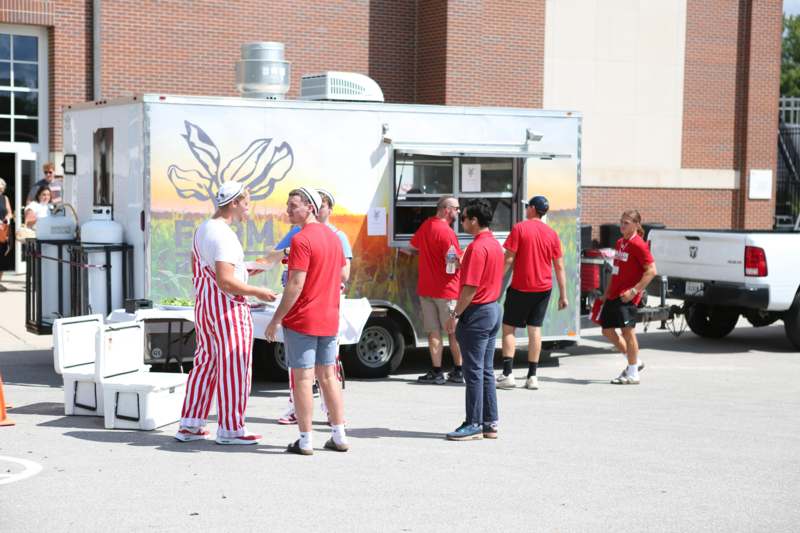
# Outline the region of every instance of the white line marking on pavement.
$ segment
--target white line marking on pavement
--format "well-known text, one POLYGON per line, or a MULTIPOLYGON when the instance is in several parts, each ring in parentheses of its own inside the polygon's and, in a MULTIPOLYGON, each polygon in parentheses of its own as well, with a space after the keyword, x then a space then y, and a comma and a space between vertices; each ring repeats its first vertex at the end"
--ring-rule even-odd
POLYGON ((6 473, 0 474, 0 485, 16 482, 33 476, 39 473, 42 469, 41 465, 32 461, 5 456, 0 456, 0 468, 3 462, 9 462, 21 465, 24 469, 22 472, 11 474, 6 473))

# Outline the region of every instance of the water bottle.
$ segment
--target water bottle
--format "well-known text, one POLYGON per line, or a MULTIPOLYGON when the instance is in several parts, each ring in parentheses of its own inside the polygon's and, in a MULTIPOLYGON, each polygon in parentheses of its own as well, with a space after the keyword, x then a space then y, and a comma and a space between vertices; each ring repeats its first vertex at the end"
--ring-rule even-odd
POLYGON ((457 266, 458 258, 455 246, 451 244, 446 254, 446 274, 455 274, 457 266))

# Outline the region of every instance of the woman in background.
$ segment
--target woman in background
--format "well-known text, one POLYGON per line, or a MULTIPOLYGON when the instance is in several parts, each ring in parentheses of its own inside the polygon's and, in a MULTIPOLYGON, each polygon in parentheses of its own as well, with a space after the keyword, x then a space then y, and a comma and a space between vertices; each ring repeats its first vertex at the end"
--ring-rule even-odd
POLYGON ((49 186, 44 185, 39 188, 36 194, 35 201, 30 202, 25 208, 24 213, 24 220, 25 226, 31 229, 34 229, 38 219, 44 218, 50 215, 51 203, 50 204, 52 195, 49 186))

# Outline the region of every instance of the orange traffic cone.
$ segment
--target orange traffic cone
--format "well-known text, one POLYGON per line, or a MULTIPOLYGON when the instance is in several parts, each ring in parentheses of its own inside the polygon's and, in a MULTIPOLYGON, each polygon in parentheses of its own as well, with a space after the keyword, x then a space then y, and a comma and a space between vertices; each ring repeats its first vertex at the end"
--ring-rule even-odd
POLYGON ((4 398, 2 377, 0 374, 0 426, 11 426, 15 425, 15 422, 7 417, 5 400, 4 398))

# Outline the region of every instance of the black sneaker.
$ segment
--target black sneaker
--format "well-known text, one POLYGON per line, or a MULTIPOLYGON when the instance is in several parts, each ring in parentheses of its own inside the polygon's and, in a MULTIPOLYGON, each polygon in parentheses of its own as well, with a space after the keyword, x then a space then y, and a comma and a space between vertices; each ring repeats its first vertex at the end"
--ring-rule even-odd
POLYGON ((463 372, 460 370, 454 370, 447 375, 447 382, 459 384, 463 384, 464 382, 463 372))
POLYGON ((484 438, 491 439, 497 439, 498 433, 498 423, 483 423, 482 427, 483 433, 484 438))
POLYGON ((426 384, 435 384, 440 385, 446 383, 446 379, 443 373, 435 373, 432 369, 425 374, 418 377, 418 382, 426 384))
POLYGON ((312 396, 316 398, 317 397, 319 397, 319 387, 316 381, 315 381, 312 386, 312 396))

